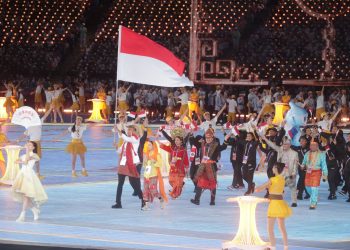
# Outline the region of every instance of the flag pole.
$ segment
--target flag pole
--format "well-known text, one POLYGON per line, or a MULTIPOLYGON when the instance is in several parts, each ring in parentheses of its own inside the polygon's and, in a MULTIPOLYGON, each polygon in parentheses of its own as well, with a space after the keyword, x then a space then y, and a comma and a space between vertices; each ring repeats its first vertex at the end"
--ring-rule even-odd
MULTIPOLYGON (((116 127, 117 116, 118 106, 118 100, 119 82, 119 58, 121 42, 121 30, 122 26, 120 25, 119 24, 118 33, 118 55, 117 64, 116 81, 116 95, 115 106, 115 110, 114 115, 115 113, 114 122, 114 127, 116 127)), ((114 145, 116 142, 116 135, 117 131, 114 130, 114 141, 113 139, 114 145)))

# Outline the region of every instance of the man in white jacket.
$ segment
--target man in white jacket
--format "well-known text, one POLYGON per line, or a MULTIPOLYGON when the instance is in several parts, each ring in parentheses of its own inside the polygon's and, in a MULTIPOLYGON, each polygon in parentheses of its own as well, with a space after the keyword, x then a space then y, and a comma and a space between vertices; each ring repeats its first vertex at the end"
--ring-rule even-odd
POLYGON ((123 142, 122 146, 118 148, 119 163, 118 166, 118 184, 116 198, 116 204, 111 207, 114 208, 122 208, 121 199, 124 182, 126 177, 128 176, 130 184, 141 201, 141 209, 143 209, 145 205, 141 188, 140 175, 137 166, 140 162, 140 158, 138 154, 138 150, 140 142, 140 138, 137 134, 137 130, 135 126, 131 124, 127 126, 126 134, 119 130, 118 131, 120 137, 122 138, 123 142))
POLYGON ((289 187, 291 191, 292 207, 297 207, 297 193, 296 178, 298 171, 298 153, 291 148, 291 141, 286 137, 284 138, 282 146, 278 146, 274 143, 269 140, 264 136, 263 137, 263 138, 269 146, 275 150, 278 154, 277 157, 277 162, 281 162, 285 164, 285 167, 283 173, 284 178, 285 176, 285 180, 286 186, 288 186, 289 187))

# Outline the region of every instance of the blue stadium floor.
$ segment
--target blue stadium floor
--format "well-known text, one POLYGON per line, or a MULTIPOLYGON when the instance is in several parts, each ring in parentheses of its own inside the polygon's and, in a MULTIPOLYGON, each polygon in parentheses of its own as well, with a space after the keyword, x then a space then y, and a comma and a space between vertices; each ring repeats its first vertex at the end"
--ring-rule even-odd
MULTIPOLYGON (((161 210, 156 200, 150 211, 140 211, 140 201, 132 195, 131 186, 126 181, 122 198, 123 210, 113 210, 110 206, 114 204, 117 181, 116 174, 117 155, 112 146, 113 140, 109 127, 97 126, 92 125, 84 135, 84 140, 88 148, 87 163, 90 177, 71 178, 70 156, 64 152, 64 147, 69 141, 69 135, 58 142, 50 142, 53 138, 67 128, 67 126, 44 126, 43 139, 43 158, 41 162, 42 174, 47 177, 43 181, 50 200, 43 205, 40 220, 33 223, 31 213, 27 213, 27 223, 15 223, 21 209, 21 205, 12 201, 9 187, 0 186, 0 243, 6 243, 74 247, 80 248, 119 249, 221 249, 222 242, 232 239, 238 228, 239 212, 238 204, 225 202, 227 198, 242 195, 244 191, 230 191, 226 189, 231 180, 231 166, 228 161, 228 151, 223 152, 224 166, 220 173, 216 207, 209 206, 209 192, 204 193, 199 207, 188 202, 193 196, 193 185, 187 178, 183 194, 178 200, 170 200, 165 209, 161 210)), ((350 204, 345 202, 345 197, 339 197, 334 201, 327 201, 328 185, 322 182, 319 206, 314 212, 308 209, 308 201, 300 201, 297 208, 293 208, 293 216, 286 220, 290 249, 294 250, 309 249, 350 249, 350 227, 349 212, 350 204)), ((257 210, 257 227, 263 239, 267 240, 266 220, 267 204, 259 204, 257 210)), ((16 139, 25 129, 15 126, 6 126, 2 128, 7 133, 10 139, 16 139)), ((254 180, 259 184, 267 180, 265 173, 257 173, 254 180)), ((290 201, 290 192, 286 189, 286 199, 290 201)), ((282 249, 281 239, 277 249, 282 249)), ((276 226, 277 238, 280 236, 276 226)))

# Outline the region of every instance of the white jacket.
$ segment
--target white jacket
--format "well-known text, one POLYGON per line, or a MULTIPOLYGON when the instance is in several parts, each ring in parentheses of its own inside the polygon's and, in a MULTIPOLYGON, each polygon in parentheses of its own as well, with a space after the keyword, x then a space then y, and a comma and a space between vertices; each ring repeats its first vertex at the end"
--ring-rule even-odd
POLYGON ((132 143, 133 151, 132 153, 133 157, 133 163, 136 164, 140 163, 140 159, 138 154, 138 150, 140 141, 139 139, 133 136, 129 137, 124 134, 122 134, 121 137, 124 142, 123 142, 122 146, 118 148, 118 152, 121 158, 120 165, 125 165, 126 163, 126 152, 122 153, 124 147, 126 151, 126 145, 128 142, 132 143))

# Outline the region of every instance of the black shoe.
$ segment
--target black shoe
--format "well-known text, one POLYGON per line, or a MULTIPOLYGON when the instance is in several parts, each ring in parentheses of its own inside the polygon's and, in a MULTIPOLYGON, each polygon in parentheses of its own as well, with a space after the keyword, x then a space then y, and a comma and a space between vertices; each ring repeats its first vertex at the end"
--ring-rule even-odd
POLYGON ((315 210, 317 208, 314 206, 310 206, 309 209, 311 210, 315 210))
POLYGON ((333 200, 337 199, 336 195, 332 194, 331 194, 328 196, 328 200, 333 200))
POLYGON ((132 195, 133 196, 138 196, 138 194, 134 191, 132 195))
POLYGON ((292 202, 291 207, 297 207, 297 203, 293 203, 292 202))
POLYGON ((251 194, 251 192, 249 190, 245 192, 244 195, 245 196, 247 196, 251 194))
POLYGON ((346 202, 350 202, 350 197, 347 201, 346 199, 346 202))
POLYGON ((146 205, 146 202, 143 200, 141 200, 141 210, 143 210, 146 205))
POLYGON ((267 198, 265 199, 269 198, 269 192, 267 192, 264 196, 264 198, 267 198))
POLYGON ((304 197, 304 199, 309 199, 310 197, 310 195, 306 194, 304 197))
POLYGON ((210 206, 214 206, 215 205, 215 201, 211 201, 210 204, 210 206))
POLYGON ((199 200, 191 199, 191 203, 192 203, 196 205, 200 205, 200 204, 199 200))
POLYGON ((114 209, 118 209, 122 208, 122 207, 121 203, 117 203, 111 207, 114 209))

